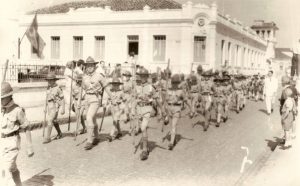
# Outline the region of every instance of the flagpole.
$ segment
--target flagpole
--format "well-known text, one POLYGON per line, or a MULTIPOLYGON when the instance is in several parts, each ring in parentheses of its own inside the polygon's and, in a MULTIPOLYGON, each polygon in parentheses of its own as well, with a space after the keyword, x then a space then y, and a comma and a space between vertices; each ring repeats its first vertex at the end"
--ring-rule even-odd
MULTIPOLYGON (((26 30, 21 38, 22 39, 18 38, 18 59, 20 59, 20 46, 23 39, 27 31, 28 30, 26 30)), ((37 14, 37 12, 35 12, 35 17, 37 14)))
POLYGON ((18 40, 18 59, 20 59, 20 46, 23 39, 26 33, 26 31, 25 31, 21 39, 19 37, 18 40))

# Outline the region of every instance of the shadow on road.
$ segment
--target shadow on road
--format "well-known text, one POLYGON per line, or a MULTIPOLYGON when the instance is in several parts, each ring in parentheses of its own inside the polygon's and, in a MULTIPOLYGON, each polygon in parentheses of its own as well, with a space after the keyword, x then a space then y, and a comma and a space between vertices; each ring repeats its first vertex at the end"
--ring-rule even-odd
POLYGON ((23 186, 52 186, 54 185, 53 181, 54 177, 53 175, 40 175, 43 173, 50 169, 51 168, 48 168, 37 174, 27 180, 23 182, 22 183, 23 186))
POLYGON ((259 109, 259 111, 264 113, 264 114, 268 115, 268 112, 264 109, 259 109))
POLYGON ((267 146, 269 147, 271 151, 274 151, 278 145, 279 146, 281 147, 283 146, 283 142, 282 144, 283 140, 281 138, 275 137, 274 136, 274 140, 272 140, 266 139, 265 141, 267 142, 267 146))

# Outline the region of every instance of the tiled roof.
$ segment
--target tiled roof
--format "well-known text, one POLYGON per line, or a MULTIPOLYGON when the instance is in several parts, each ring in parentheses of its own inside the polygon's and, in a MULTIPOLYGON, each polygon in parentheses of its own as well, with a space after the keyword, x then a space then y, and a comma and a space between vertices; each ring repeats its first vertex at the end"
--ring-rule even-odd
POLYGON ((181 9, 181 4, 176 2, 172 0, 100 0, 96 1, 81 1, 66 3, 45 8, 38 9, 30 12, 28 13, 31 14, 37 13, 40 14, 49 14, 64 13, 68 12, 70 8, 78 9, 79 8, 92 7, 96 8, 99 7, 103 8, 106 6, 111 6, 111 10, 116 11, 122 11, 139 10, 143 10, 144 6, 148 5, 151 9, 181 9))

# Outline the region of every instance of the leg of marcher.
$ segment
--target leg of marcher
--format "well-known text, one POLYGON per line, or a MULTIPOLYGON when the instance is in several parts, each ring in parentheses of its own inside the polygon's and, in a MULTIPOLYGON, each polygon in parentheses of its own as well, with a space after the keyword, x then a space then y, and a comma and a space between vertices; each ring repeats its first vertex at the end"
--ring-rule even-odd
POLYGON ((176 142, 175 143, 177 131, 177 125, 179 117, 179 113, 175 113, 172 118, 171 135, 171 139, 169 144, 168 147, 169 150, 173 150, 174 147, 176 142))
POLYGON ((149 154, 148 143, 148 136, 147 131, 148 125, 150 118, 150 113, 147 113, 143 115, 143 118, 141 126, 142 134, 142 151, 140 155, 140 159, 143 160, 149 159, 148 158, 149 154))
POLYGON ((93 143, 96 137, 97 137, 98 131, 95 132, 96 125, 95 120, 95 116, 97 112, 99 107, 99 103, 97 102, 93 102, 91 103, 90 103, 88 108, 86 116, 87 126, 87 142, 84 148, 87 150, 88 150, 92 149, 93 145, 93 143))

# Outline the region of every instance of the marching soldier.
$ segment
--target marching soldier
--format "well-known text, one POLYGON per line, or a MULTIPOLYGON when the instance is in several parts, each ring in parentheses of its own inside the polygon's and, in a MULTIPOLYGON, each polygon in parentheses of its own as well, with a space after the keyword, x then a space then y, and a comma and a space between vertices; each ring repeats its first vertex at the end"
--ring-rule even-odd
POLYGON ((155 89, 154 95, 153 97, 154 101, 157 106, 155 107, 157 108, 158 120, 164 119, 166 115, 165 107, 164 102, 165 102, 166 90, 167 85, 166 78, 166 74, 159 71, 157 74, 157 81, 153 86, 155 89))
POLYGON ((0 132, 1 132, 0 149, 0 169, 1 173, 0 181, 3 185, 15 185, 20 186, 22 185, 19 171, 17 166, 16 161, 20 148, 21 139, 19 134, 21 130, 24 130, 26 134, 27 155, 30 157, 34 155, 33 151, 32 146, 31 134, 29 128, 29 123, 26 117, 24 109, 15 103, 13 99, 13 90, 10 84, 6 82, 2 82, 1 87, 1 107, 2 117, 0 132), (1 180, 3 178, 5 180, 1 180))
POLYGON ((213 86, 212 79, 212 74, 209 72, 207 72, 202 74, 203 80, 200 84, 200 93, 199 100, 201 107, 202 113, 204 117, 205 122, 204 125, 204 131, 207 131, 208 128, 211 120, 212 99, 211 95, 212 93, 212 84, 213 86))
POLYGON ((171 138, 170 142, 168 146, 168 149, 171 150, 174 148, 176 141, 175 143, 175 139, 177 132, 177 127, 178 121, 180 117, 181 112, 181 108, 184 101, 184 94, 182 90, 179 86, 179 85, 181 82, 180 75, 178 74, 176 74, 172 76, 171 81, 171 88, 168 89, 166 99, 167 107, 170 119, 171 119, 171 129, 170 134, 171 132, 171 138))
POLYGON ((233 82, 232 86, 234 91, 233 97, 235 105, 236 113, 239 113, 242 108, 241 98, 243 93, 242 92, 242 87, 241 83, 239 79, 240 79, 240 76, 235 76, 233 82))
POLYGON ((110 135, 108 138, 109 142, 111 142, 116 139, 120 138, 122 135, 120 127, 121 118, 122 114, 124 114, 125 107, 124 102, 126 103, 126 100, 125 95, 119 86, 123 84, 117 77, 113 77, 111 84, 111 90, 110 88, 111 96, 109 99, 109 102, 111 110, 113 121, 113 126, 111 130, 110 135))
POLYGON ((131 79, 132 76, 130 72, 128 71, 126 71, 122 74, 124 78, 123 81, 123 90, 126 102, 125 103, 125 115, 126 117, 125 122, 128 122, 130 120, 131 116, 133 113, 132 109, 133 107, 133 101, 132 96, 134 89, 134 85, 132 80, 131 79))
POLYGON ((107 83, 105 79, 101 74, 97 73, 96 72, 96 64, 99 63, 95 61, 92 57, 88 57, 85 64, 85 73, 83 77, 83 88, 85 91, 86 95, 85 95, 87 107, 86 117, 87 129, 87 142, 85 146, 85 150, 89 150, 93 148, 93 146, 98 144, 99 140, 98 126, 96 122, 96 115, 98 110, 101 106, 103 97, 102 97, 104 89, 110 98, 110 92, 106 89, 107 83))
POLYGON ((74 112, 76 113, 76 115, 80 114, 80 120, 82 127, 82 128, 79 132, 79 134, 83 134, 87 132, 86 127, 83 115, 84 111, 86 111, 87 107, 86 109, 85 94, 85 92, 82 93, 81 100, 81 105, 79 105, 80 94, 80 90, 82 86, 82 81, 83 75, 81 74, 82 75, 77 75, 77 77, 75 77, 75 81, 73 87, 72 87, 73 105, 72 107, 74 112))
POLYGON ((190 85, 189 94, 190 103, 191 107, 190 118, 193 118, 195 116, 197 107, 199 102, 198 103, 199 99, 199 95, 200 89, 197 78, 195 75, 191 75, 189 78, 190 85))
POLYGON ((216 118, 217 122, 216 127, 219 127, 222 119, 224 119, 226 122, 225 109, 226 101, 225 92, 224 81, 223 79, 219 77, 214 79, 213 93, 213 107, 216 113, 216 118))
POLYGON ((265 77, 263 76, 262 76, 259 83, 259 98, 258 99, 263 101, 264 99, 264 91, 263 93, 264 89, 264 81, 265 77))
POLYGON ((147 128, 150 120, 150 116, 152 111, 152 106, 151 104, 153 100, 153 95, 154 91, 152 85, 148 83, 147 79, 148 79, 149 75, 148 70, 147 70, 143 68, 141 70, 137 72, 137 74, 140 78, 141 83, 136 85, 137 96, 136 113, 139 118, 140 118, 141 122, 142 140, 141 138, 142 151, 140 155, 140 159, 142 160, 146 160, 147 159, 149 155, 148 142, 148 135, 147 128))
POLYGON ((65 112, 65 102, 63 92, 60 86, 58 86, 56 82, 58 79, 55 74, 51 73, 49 73, 46 78, 48 82, 47 94, 46 98, 47 102, 47 122, 46 135, 43 142, 44 144, 52 142, 51 141, 51 133, 53 126, 54 126, 57 132, 57 136, 53 139, 58 139, 62 138, 62 133, 60 129, 59 124, 57 120, 59 110, 61 107, 61 114, 62 116, 65 112))

